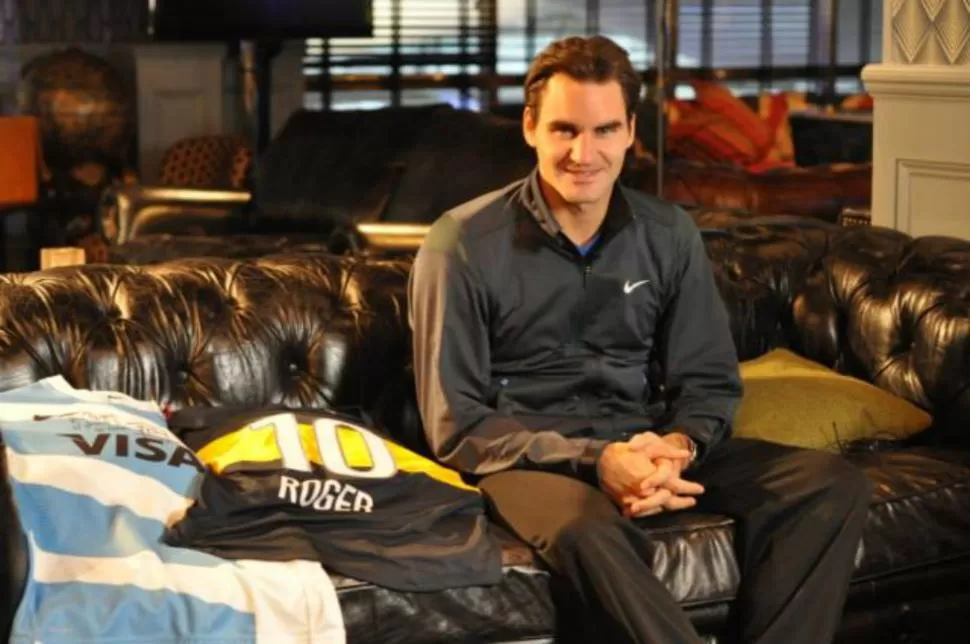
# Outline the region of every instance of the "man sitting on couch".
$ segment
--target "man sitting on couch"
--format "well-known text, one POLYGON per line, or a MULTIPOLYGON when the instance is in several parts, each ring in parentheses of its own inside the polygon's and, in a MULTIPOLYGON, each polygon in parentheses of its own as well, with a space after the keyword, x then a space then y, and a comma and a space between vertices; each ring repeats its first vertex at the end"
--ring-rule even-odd
POLYGON ((691 508, 731 516, 737 521, 736 546, 742 577, 735 626, 739 641, 817 644, 833 640, 842 610, 872 490, 862 473, 834 454, 730 437, 732 418, 742 394, 737 357, 724 307, 697 227, 679 208, 621 186, 616 180, 634 136, 634 115, 642 83, 624 51, 607 38, 566 38, 541 51, 527 75, 523 133, 537 154, 538 166, 531 176, 451 210, 435 222, 414 262, 408 289, 419 406, 429 442, 437 458, 480 483, 495 518, 532 546, 552 569, 566 576, 589 608, 604 612, 616 639, 655 644, 697 642, 698 634, 669 591, 651 572, 649 538, 632 520, 691 508), (652 356, 657 356, 665 375, 667 402, 653 403, 646 372, 652 356))

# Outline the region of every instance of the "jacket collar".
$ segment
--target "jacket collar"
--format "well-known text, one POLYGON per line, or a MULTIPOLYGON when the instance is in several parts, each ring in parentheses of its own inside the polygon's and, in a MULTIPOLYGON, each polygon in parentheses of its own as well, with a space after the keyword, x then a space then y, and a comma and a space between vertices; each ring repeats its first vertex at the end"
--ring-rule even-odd
MULTIPOLYGON (((522 204, 535 220, 543 231, 551 237, 558 237, 562 232, 562 228, 550 210, 541 190, 538 166, 529 175, 523 184, 520 191, 520 200, 522 204)), ((601 228, 601 237, 609 237, 634 218, 634 213, 619 181, 614 184, 606 216, 601 228)))

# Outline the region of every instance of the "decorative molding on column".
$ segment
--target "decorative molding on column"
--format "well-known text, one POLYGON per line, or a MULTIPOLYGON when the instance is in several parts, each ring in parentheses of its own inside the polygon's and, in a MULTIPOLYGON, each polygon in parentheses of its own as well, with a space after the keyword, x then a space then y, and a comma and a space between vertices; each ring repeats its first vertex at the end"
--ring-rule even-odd
POLYGON ((906 65, 882 64, 872 64, 864 67, 861 76, 867 91, 873 96, 874 100, 878 97, 929 97, 945 99, 950 98, 963 99, 970 98, 970 66, 906 65))
POLYGON ((967 207, 970 202, 970 163, 944 163, 914 159, 897 159, 896 176, 896 217, 898 228, 914 236, 941 234, 966 237, 970 236, 970 212, 967 207))
POLYGON ((887 52, 884 45, 884 59, 888 62, 902 64, 970 65, 970 0, 887 0, 886 7, 890 10, 888 18, 891 37, 891 49, 887 52))
POLYGON ((872 217, 873 224, 895 228, 912 235, 947 235, 970 239, 970 132, 966 125, 970 111, 970 65, 936 65, 874 64, 863 68, 862 79, 874 101, 872 217))

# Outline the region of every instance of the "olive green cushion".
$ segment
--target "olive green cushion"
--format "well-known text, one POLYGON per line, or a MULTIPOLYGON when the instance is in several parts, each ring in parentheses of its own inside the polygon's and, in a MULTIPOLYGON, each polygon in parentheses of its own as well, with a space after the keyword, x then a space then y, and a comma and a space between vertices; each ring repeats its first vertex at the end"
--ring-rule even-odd
POLYGON ((778 349, 739 365, 746 392, 734 421, 734 436, 759 439, 801 447, 837 451, 845 444, 862 439, 900 440, 924 431, 933 419, 925 410, 868 382, 845 375, 784 349, 778 349))

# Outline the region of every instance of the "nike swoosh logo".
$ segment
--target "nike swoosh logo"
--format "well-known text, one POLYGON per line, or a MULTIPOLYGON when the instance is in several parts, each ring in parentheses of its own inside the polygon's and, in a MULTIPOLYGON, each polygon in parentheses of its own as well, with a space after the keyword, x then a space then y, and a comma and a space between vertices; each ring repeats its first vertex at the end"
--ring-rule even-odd
POLYGON ((650 282, 650 280, 643 280, 631 283, 628 279, 624 285, 623 290, 625 294, 630 294, 634 290, 639 287, 650 282))

